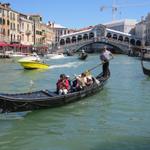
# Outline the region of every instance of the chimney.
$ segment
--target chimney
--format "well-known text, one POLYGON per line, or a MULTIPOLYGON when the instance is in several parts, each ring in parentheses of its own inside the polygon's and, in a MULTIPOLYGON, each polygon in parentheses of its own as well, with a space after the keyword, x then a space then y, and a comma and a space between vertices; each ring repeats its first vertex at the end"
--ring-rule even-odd
POLYGON ((10 7, 10 3, 5 3, 1 4, 3 7, 8 8, 10 7))

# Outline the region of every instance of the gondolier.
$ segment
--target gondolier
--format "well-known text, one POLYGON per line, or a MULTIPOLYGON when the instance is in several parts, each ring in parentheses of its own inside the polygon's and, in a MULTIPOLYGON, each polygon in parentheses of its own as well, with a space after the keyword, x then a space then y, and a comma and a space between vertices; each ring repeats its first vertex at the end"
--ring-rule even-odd
POLYGON ((113 56, 111 52, 107 50, 106 45, 103 49, 101 54, 100 55, 100 60, 102 61, 103 65, 102 70, 103 68, 103 77, 105 77, 109 76, 110 72, 109 67, 109 61, 112 57, 113 59, 113 56))

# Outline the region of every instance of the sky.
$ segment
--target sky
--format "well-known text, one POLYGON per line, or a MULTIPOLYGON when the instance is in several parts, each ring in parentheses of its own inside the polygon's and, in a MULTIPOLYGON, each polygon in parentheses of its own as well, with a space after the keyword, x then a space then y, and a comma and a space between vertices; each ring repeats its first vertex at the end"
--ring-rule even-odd
POLYGON ((113 1, 115 1, 116 7, 117 5, 117 10, 115 14, 115 20, 126 19, 135 19, 140 22, 141 16, 146 16, 149 11, 150 13, 150 0, 5 0, 0 0, 1 4, 7 2, 11 4, 11 8, 19 12, 27 14, 40 14, 43 18, 43 22, 46 23, 49 21, 59 24, 68 28, 77 29, 82 28, 93 25, 106 23, 112 21, 112 7, 113 1), (99 11, 101 7, 104 7, 103 11, 99 11))

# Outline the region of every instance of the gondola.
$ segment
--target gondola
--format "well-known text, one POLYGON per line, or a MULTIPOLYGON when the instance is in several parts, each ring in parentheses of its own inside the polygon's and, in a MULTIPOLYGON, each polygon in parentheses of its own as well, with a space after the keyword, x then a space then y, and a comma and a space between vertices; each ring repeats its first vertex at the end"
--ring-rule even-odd
POLYGON ((85 60, 88 56, 88 54, 86 53, 81 53, 79 56, 80 61, 81 60, 85 60))
POLYGON ((70 92, 66 95, 58 95, 55 91, 43 90, 32 92, 27 93, 11 94, 7 94, 1 93, 0 96, 0 112, 3 113, 19 112, 36 110, 40 109, 44 109, 49 108, 61 106, 77 101, 95 93, 102 90, 103 87, 109 77, 105 78, 102 77, 102 74, 99 74, 95 79, 93 84, 84 88, 85 89, 75 92, 70 92))
POLYGON ((144 74, 150 76, 150 69, 145 68, 143 63, 143 59, 141 59, 141 63, 143 71, 144 74))

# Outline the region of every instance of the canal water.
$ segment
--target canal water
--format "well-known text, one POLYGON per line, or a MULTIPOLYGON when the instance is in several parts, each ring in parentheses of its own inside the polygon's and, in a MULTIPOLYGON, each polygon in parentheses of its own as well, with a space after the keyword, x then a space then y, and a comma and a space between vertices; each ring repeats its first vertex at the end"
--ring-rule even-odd
MULTIPOLYGON (((95 95, 74 103, 58 108, 34 111, 29 113, 23 117, 21 115, 14 117, 9 116, 8 118, 1 116, 0 123, 0 150, 81 150, 149 150, 150 148, 150 78, 144 75, 141 68, 140 61, 136 58, 130 57, 123 55, 115 55, 113 60, 110 63, 111 77, 108 81, 103 90, 95 95)), ((99 63, 99 54, 89 55, 86 61, 81 61, 77 59, 77 56, 67 57, 61 59, 45 60, 45 61, 52 66, 47 70, 36 70, 24 71, 16 61, 8 60, 0 60, 0 92, 12 93, 19 92, 25 92, 43 89, 55 89, 55 85, 60 73, 64 73, 73 77, 74 74, 79 74, 85 70, 90 68, 99 63)), ((92 72, 93 76, 101 71, 101 67, 92 72)))

